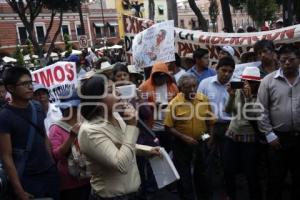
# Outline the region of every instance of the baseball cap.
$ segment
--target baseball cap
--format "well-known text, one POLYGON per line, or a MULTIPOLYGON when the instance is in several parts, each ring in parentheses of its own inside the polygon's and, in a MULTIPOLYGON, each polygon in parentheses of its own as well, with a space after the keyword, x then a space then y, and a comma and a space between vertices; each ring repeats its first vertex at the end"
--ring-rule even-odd
POLYGON ((39 90, 43 90, 47 92, 48 94, 48 90, 43 84, 34 82, 33 85, 33 91, 35 92, 39 90))
POLYGON ((233 57, 235 54, 235 50, 230 46, 224 46, 220 49, 228 53, 233 57))

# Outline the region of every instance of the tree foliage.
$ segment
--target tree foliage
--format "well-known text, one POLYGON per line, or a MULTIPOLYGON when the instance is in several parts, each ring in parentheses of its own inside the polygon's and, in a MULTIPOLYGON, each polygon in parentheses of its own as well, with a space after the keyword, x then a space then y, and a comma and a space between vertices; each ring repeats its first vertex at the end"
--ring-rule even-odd
POLYGON ((70 38, 68 34, 65 34, 64 37, 65 50, 66 52, 65 57, 68 57, 72 52, 72 44, 70 42, 70 38))
POLYGON ((16 65, 19 66, 20 66, 24 67, 25 63, 24 58, 21 47, 18 45, 17 45, 15 54, 15 58, 17 61, 16 65))
POLYGON ((30 62, 33 63, 34 63, 35 60, 33 56, 34 54, 34 49, 31 41, 29 40, 26 41, 27 45, 27 51, 30 57, 30 62))
POLYGON ((272 20, 274 20, 276 12, 278 9, 278 5, 275 0, 248 0, 246 4, 248 12, 248 13, 256 23, 259 27, 263 25, 265 21, 272 20))

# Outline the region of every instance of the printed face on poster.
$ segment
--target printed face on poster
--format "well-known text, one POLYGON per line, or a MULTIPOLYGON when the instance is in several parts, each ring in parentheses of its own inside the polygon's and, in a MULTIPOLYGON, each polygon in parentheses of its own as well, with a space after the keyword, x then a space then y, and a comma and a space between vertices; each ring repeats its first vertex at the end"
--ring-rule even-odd
POLYGON ((38 70, 32 72, 33 81, 37 83, 43 84, 49 91, 49 101, 52 102, 58 102, 59 100, 59 95, 66 92, 66 91, 70 93, 71 96, 73 89, 75 89, 77 85, 77 81, 76 64, 72 62, 58 62, 56 63, 38 70))
POLYGON ((160 62, 170 62, 175 60, 175 54, 174 31, 174 21, 170 20, 170 21, 163 22, 156 24, 145 30, 136 35, 133 41, 132 49, 133 57, 133 61, 136 66, 142 68, 151 66, 155 63, 160 62))

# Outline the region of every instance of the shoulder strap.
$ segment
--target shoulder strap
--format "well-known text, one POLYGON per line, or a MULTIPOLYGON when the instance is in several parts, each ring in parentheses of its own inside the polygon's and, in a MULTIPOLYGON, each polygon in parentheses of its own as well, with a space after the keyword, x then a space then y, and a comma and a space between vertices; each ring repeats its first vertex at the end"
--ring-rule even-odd
MULTIPOLYGON (((35 130, 34 126, 30 125, 29 133, 26 146, 26 149, 21 161, 19 162, 19 166, 15 166, 17 167, 17 171, 20 178, 24 177, 23 176, 24 171, 26 164, 26 162, 29 156, 30 151, 31 153, 32 145, 34 140, 35 130)), ((30 102, 30 105, 32 109, 32 114, 31 119, 34 123, 35 122, 37 121, 37 117, 36 110, 32 102, 30 102)))
POLYGON ((17 112, 10 108, 6 106, 5 108, 9 110, 15 114, 17 117, 18 115, 20 119, 21 118, 30 124, 30 127, 34 127, 40 135, 44 137, 44 130, 43 132, 39 126, 38 128, 37 121, 37 111, 34 105, 34 103, 32 103, 31 101, 29 102, 32 109, 32 111, 35 116, 31 116, 33 117, 30 119, 26 118, 21 115, 20 116, 17 112))

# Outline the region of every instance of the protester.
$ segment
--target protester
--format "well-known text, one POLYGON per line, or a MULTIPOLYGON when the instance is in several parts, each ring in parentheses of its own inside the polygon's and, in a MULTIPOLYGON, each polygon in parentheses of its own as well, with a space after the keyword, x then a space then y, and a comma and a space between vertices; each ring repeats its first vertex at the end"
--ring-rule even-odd
POLYGON ((268 144, 269 142, 268 155, 269 171, 267 194, 267 200, 277 200, 281 199, 283 188, 284 180, 288 170, 290 171, 292 182, 291 200, 300 199, 300 175, 299 171, 300 167, 300 161, 297 159, 300 152, 300 109, 299 99, 300 95, 300 77, 299 73, 300 57, 300 52, 298 48, 292 45, 283 45, 279 51, 280 69, 268 75, 262 80, 258 93, 258 98, 264 109, 263 118, 258 123, 260 131, 265 134, 268 144))
POLYGON ((158 137, 160 141, 162 146, 164 146, 168 151, 170 148, 170 141, 166 134, 163 122, 164 114, 164 110, 167 106, 169 101, 178 93, 177 87, 173 79, 169 73, 167 64, 163 63, 158 63, 153 66, 150 78, 145 81, 139 88, 141 91, 143 98, 148 101, 151 106, 152 112, 150 119, 145 122, 155 132, 158 137))
POLYGON ((237 187, 236 184, 236 175, 240 168, 245 175, 246 175, 250 199, 257 200, 262 199, 258 177, 257 165, 258 161, 258 147, 256 142, 258 133, 257 131, 257 127, 254 120, 259 117, 259 113, 256 113, 259 107, 256 103, 258 90, 261 77, 258 67, 246 67, 242 74, 242 78, 244 85, 242 89, 234 89, 228 84, 229 99, 225 108, 225 112, 232 114, 233 118, 230 123, 222 149, 224 171, 225 176, 227 193, 231 200, 235 200, 237 187))
POLYGON ((229 96, 227 89, 227 85, 233 74, 235 67, 235 63, 232 57, 223 57, 219 62, 216 68, 217 75, 210 77, 206 79, 201 82, 198 88, 198 92, 200 92, 207 96, 212 105, 212 109, 215 114, 217 118, 215 133, 215 135, 223 137, 228 127, 230 120, 230 115, 224 111, 225 105, 228 100, 229 96))
POLYGON ((45 115, 40 105, 32 101, 33 93, 33 86, 30 72, 26 68, 20 67, 13 67, 6 70, 3 75, 3 80, 6 90, 12 94, 12 101, 3 108, 0 112, 0 153, 9 179, 14 191, 15 195, 14 199, 28 200, 32 198, 37 198, 50 197, 56 200, 59 199, 58 184, 58 176, 55 164, 51 155, 50 145, 44 129, 44 123, 45 115))
POLYGON ((126 85, 130 84, 130 76, 129 71, 126 64, 118 63, 114 65, 112 72, 112 80, 115 82, 116 86, 126 85))
POLYGON ((50 103, 49 100, 49 92, 47 88, 42 84, 40 84, 34 83, 33 88, 33 99, 39 102, 41 105, 43 109, 46 114, 46 117, 44 121, 45 129, 48 136, 49 134, 50 126, 56 121, 60 120, 62 116, 62 114, 59 108, 56 107, 54 103, 50 103))
POLYGON ((173 147, 174 162, 180 176, 179 187, 179 192, 181 199, 193 200, 197 192, 198 199, 209 199, 210 193, 205 182, 205 178, 203 175, 204 171, 203 167, 202 148, 203 142, 201 138, 205 133, 211 134, 214 121, 214 117, 209 103, 207 97, 200 93, 197 93, 197 79, 191 74, 184 74, 179 80, 179 84, 178 84, 180 92, 168 105, 168 111, 165 118, 164 123, 167 131, 174 136, 173 147), (194 174, 190 173, 192 168, 194 169, 194 174), (193 186, 193 182, 196 184, 193 186))
MULTIPOLYGON (((57 166, 60 176, 60 199, 63 200, 75 199, 78 200, 86 200, 89 198, 90 188, 89 179, 84 167, 78 167, 76 174, 74 168, 71 168, 71 161, 74 167, 77 163, 72 162, 70 159, 70 154, 74 155, 74 148, 79 149, 77 137, 78 132, 80 127, 80 123, 78 120, 78 116, 77 109, 81 101, 75 91, 71 97, 67 97, 70 95, 68 91, 66 93, 61 94, 61 102, 57 105, 61 110, 63 117, 62 119, 56 122, 51 126, 49 135, 49 139, 51 142, 52 150, 57 166)), ((81 158, 80 162, 85 162, 85 160, 81 158)))
POLYGON ((190 69, 186 72, 194 74, 196 76, 198 85, 203 79, 216 75, 216 72, 212 69, 208 67, 209 63, 209 54, 208 50, 200 48, 196 49, 193 54, 193 58, 195 61, 195 65, 190 69))
POLYGON ((175 54, 175 61, 169 63, 169 66, 168 64, 169 71, 174 78, 177 84, 178 84, 178 81, 182 75, 186 73, 184 69, 181 66, 181 60, 180 56, 176 53, 175 54))
POLYGON ((277 56, 275 51, 275 47, 272 41, 268 40, 260 40, 254 44, 254 51, 258 60, 262 62, 260 66, 259 67, 262 78, 266 76, 268 74, 276 70, 278 66, 277 65, 277 56))
POLYGON ((219 52, 218 57, 220 59, 227 56, 232 57, 234 57, 235 53, 234 47, 233 49, 231 46, 224 46, 224 48, 223 46, 219 52))
POLYGON ((2 79, 0 79, 0 107, 1 107, 7 103, 7 99, 6 98, 7 92, 6 90, 2 79))
MULTIPOLYGON (((78 137, 80 146, 82 151, 87 157, 92 176, 91 181, 92 191, 90 195, 90 200, 104 199, 124 199, 133 200, 137 199, 137 194, 140 184, 140 178, 136 163, 136 151, 135 146, 138 136, 137 122, 134 108, 130 105, 123 105, 124 112, 121 113, 125 121, 114 113, 114 106, 119 102, 119 98, 113 95, 113 83, 100 76, 92 76, 82 81, 79 91, 83 95, 81 99, 81 103, 89 104, 82 107, 81 112, 84 119, 80 129, 78 137), (107 88, 107 93, 103 98, 99 98, 105 93, 105 88, 107 88), (96 99, 86 98, 91 96, 99 96, 96 99), (101 106, 102 103, 105 107, 101 106)), ((149 154, 152 155, 159 155, 157 148, 153 148, 149 154)))
POLYGON ((241 65, 243 63, 255 62, 257 61, 256 54, 252 51, 248 51, 250 52, 246 52, 242 54, 241 53, 240 61, 241 65))

